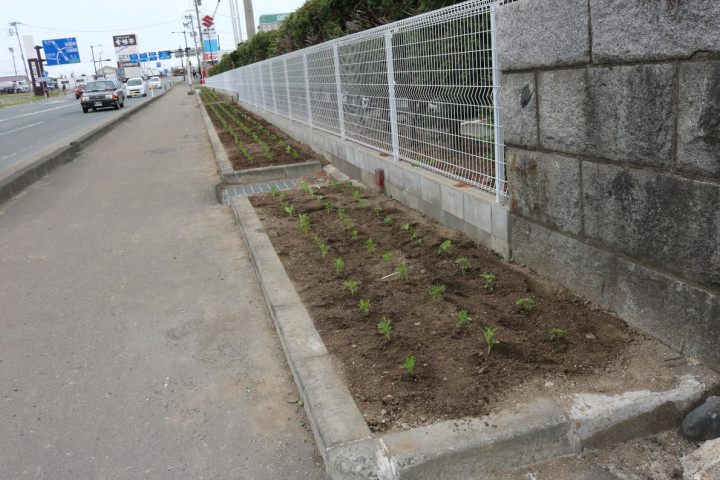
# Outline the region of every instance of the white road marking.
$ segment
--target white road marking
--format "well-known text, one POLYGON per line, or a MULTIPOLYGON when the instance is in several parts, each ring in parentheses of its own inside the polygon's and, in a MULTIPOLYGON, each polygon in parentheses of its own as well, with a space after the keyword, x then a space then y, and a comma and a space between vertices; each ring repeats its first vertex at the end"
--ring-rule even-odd
POLYGON ((40 122, 28 125, 12 130, 6 132, 0 133, 0 136, 3 135, 15 132, 38 125, 39 125, 46 122, 42 121, 40 122))
POLYGON ((4 119, 0 119, 0 122, 2 122, 16 119, 28 116, 40 114, 53 110, 59 109, 63 108, 76 106, 76 104, 72 103, 74 104, 70 104, 52 108, 40 111, 28 113, 21 115, 4 119))

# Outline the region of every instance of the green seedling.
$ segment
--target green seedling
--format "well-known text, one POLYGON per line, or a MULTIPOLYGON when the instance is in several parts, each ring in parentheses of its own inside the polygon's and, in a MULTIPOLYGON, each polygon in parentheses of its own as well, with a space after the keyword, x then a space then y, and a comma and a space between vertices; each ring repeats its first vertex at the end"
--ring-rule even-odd
POLYGON ((432 286, 429 291, 429 294, 431 298, 433 303, 435 303, 442 295, 445 292, 446 288, 444 285, 432 285, 432 286))
POLYGON ((389 265, 392 265, 392 260, 391 262, 392 256, 393 251, 391 251, 381 255, 381 256, 385 262, 389 265))
POLYGON ((350 289, 351 295, 354 295, 358 288, 358 282, 356 281, 346 281, 342 283, 350 289))
POLYGON ((378 323, 378 329, 385 335, 388 340, 391 338, 391 333, 390 333, 392 328, 391 323, 392 323, 392 319, 388 319, 386 320, 384 316, 383 318, 383 322, 378 323))
POLYGON ((550 339, 551 341, 558 340, 566 336, 567 332, 564 330, 558 328, 554 328, 550 330, 550 339))
POLYGON ((361 298, 358 305, 361 310, 365 313, 367 314, 369 312, 369 308, 370 300, 362 300, 361 298))
POLYGON ((468 316, 468 312, 464 309, 461 310, 457 312, 458 322, 459 326, 463 326, 471 322, 473 320, 469 317, 468 316))
POLYGON ((410 375, 414 375, 415 358, 414 355, 409 355, 411 356, 407 357, 401 368, 406 369, 410 375))
POLYGON ((309 218, 307 214, 300 214, 299 216, 301 223, 301 229, 307 233, 309 233, 309 218))
POLYGON ((357 240, 358 238, 358 230, 353 230, 351 234, 351 236, 353 240, 357 240))
POLYGON ((486 341, 488 349, 487 350, 487 354, 489 355, 491 350, 495 344, 501 343, 494 338, 495 333, 498 329, 493 327, 488 326, 483 328, 482 331, 486 341))
POLYGON ((302 192, 303 192, 307 193, 309 190, 309 184, 306 182, 300 182, 299 186, 300 186, 302 192))
POLYGON ((480 274, 481 277, 485 280, 484 287, 485 289, 489 291, 493 291, 495 289, 494 288, 491 284, 495 278, 495 276, 490 274, 480 274))
POLYGON ((471 263, 468 259, 464 258, 460 258, 455 261, 456 264, 461 264, 461 273, 462 275, 466 275, 468 269, 471 265, 471 263))
POLYGON ((409 232, 413 230, 413 227, 408 224, 405 224, 400 227, 401 229, 409 232))
POLYGON ((408 274, 406 268, 406 264, 404 261, 401 265, 395 268, 395 271, 397 271, 400 277, 404 277, 406 281, 408 278, 408 274))
POLYGON ((388 216, 384 218, 383 222, 387 224, 393 224, 393 219, 390 217, 388 216))
POLYGON ((321 203, 324 198, 324 196, 322 195, 316 195, 315 197, 318 202, 321 203))
POLYGON ((290 145, 286 146, 285 150, 287 154, 290 154, 291 150, 292 150, 290 145))
POLYGON ((453 253, 451 249, 450 250, 451 245, 451 241, 449 240, 445 240, 440 246, 440 247, 438 251, 438 255, 443 254, 452 255, 453 253))
POLYGON ((331 207, 330 203, 323 203, 323 207, 326 209, 327 213, 330 213, 331 211, 331 207))
POLYGON ((287 196, 283 193, 280 193, 278 196, 279 200, 282 202, 286 197, 287 196))
POLYGON ((383 208, 377 207, 375 208, 374 209, 374 213, 377 215, 375 216, 379 216, 380 213, 382 209, 383 208))
POLYGON ((270 190, 271 195, 274 197, 275 197, 276 193, 278 190, 277 186, 273 185, 270 190))
POLYGON ((316 234, 313 238, 314 241, 318 246, 322 244, 322 238, 317 235, 316 234))
POLYGON ((295 208, 294 206, 284 207, 285 212, 289 214, 288 215, 292 216, 295 208))
POLYGON ((340 271, 344 268, 345 264, 345 263, 343 260, 338 258, 339 259, 335 259, 334 264, 336 271, 336 275, 339 275, 340 271))
POLYGON ((516 305, 521 306, 523 309, 528 311, 532 309, 534 304, 534 300, 530 298, 524 298, 517 301, 516 300, 516 305))
POLYGON ((356 190, 352 191, 352 198, 356 200, 359 200, 359 190, 356 190))
POLYGON ((346 218, 344 210, 344 209, 338 209, 337 211, 338 215, 341 220, 344 220, 346 218))
POLYGON ((321 248, 322 258, 325 258, 330 249, 330 247, 325 245, 324 243, 322 244, 320 244, 319 246, 320 250, 321 248))
POLYGON ((372 238, 368 238, 365 243, 367 251, 370 252, 374 252, 375 248, 374 242, 372 238))
POLYGON ((360 199, 358 200, 360 204, 360 208, 363 209, 367 206, 365 205, 367 200, 365 199, 360 199))
POLYGON ((352 226, 352 221, 349 217, 345 217, 343 220, 346 225, 346 230, 350 230, 352 226))
POLYGON ((423 240, 419 238, 416 233, 413 233, 413 234, 410 239, 411 242, 416 245, 420 245, 422 241, 423 240))
POLYGON ((287 203, 285 201, 281 201, 280 204, 280 208, 284 210, 288 209, 287 208, 287 203))

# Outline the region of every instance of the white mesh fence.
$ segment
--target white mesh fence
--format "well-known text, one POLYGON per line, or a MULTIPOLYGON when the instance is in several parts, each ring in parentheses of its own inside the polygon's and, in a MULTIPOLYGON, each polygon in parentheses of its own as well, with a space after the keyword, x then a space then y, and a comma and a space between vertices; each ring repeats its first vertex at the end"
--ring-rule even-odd
POLYGON ((494 12, 497 0, 472 0, 463 3, 338 39, 207 78, 206 85, 235 92, 240 101, 380 151, 493 193, 499 201, 508 195, 505 173, 499 82, 499 72, 495 69, 494 32, 494 12))

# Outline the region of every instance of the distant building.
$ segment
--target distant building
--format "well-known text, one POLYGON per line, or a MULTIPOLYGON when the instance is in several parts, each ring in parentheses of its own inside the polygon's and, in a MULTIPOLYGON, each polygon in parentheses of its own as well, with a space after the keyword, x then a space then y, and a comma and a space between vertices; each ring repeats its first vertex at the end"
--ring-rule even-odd
POLYGON ((282 22, 291 13, 283 13, 279 14, 268 14, 260 16, 260 22, 258 26, 258 31, 262 32, 267 31, 275 30, 279 29, 282 22))
POLYGON ((103 66, 102 68, 98 69, 98 78, 105 77, 103 78, 112 79, 117 79, 117 68, 109 66, 103 66))

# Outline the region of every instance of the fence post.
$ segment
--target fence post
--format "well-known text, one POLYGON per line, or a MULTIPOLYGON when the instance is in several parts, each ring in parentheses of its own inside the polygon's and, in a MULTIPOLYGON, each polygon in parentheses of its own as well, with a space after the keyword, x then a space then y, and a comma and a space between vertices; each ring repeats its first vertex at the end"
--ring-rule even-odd
POLYGON ((271 59, 267 64, 270 75, 271 91, 272 95, 273 109, 273 113, 278 114, 277 107, 277 100, 275 84, 274 80, 273 67, 273 62, 271 59))
POLYGON ((493 88, 493 115, 494 119, 495 181, 495 190, 496 202, 501 202, 504 198, 505 173, 504 150, 503 119, 502 116, 502 109, 500 97, 500 79, 501 73, 497 61, 496 34, 496 29, 495 16, 497 3, 493 3, 490 8, 491 44, 493 88))
POLYGON ((335 74, 337 90, 337 97, 338 109, 340 132, 341 139, 345 140, 344 109, 342 95, 342 88, 340 72, 340 66, 338 50, 338 44, 334 42, 333 47, 334 62, 335 70, 335 74))
POLYGON ((303 51, 303 63, 305 83, 306 93, 306 99, 308 115, 308 123, 311 128, 313 128, 313 124, 311 104, 311 98, 310 91, 308 70, 307 61, 307 53, 303 51))
POLYGON ((258 77, 257 81, 257 85, 258 85, 261 93, 262 103, 262 108, 267 111, 267 105, 265 91, 265 83, 263 82, 262 65, 257 63, 255 69, 258 77))
POLYGON ((290 96, 289 80, 287 68, 287 62, 285 57, 283 57, 283 63, 285 80, 286 92, 287 96, 288 114, 288 118, 292 120, 291 95, 290 96))
POLYGON ((395 92, 395 87, 394 70, 392 48, 392 31, 389 30, 385 32, 385 39, 386 61, 388 89, 390 116, 391 132, 394 161, 399 161, 399 141, 395 92))

